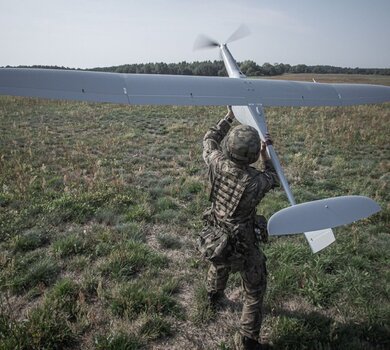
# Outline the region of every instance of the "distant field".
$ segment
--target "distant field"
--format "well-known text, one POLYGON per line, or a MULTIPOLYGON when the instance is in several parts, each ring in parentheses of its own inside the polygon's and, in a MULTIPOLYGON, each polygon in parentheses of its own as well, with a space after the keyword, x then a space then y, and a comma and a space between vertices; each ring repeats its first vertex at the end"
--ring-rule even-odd
POLYGON ((303 74, 284 74, 280 76, 262 77, 263 78, 276 79, 287 80, 308 81, 312 82, 314 78, 314 80, 319 83, 350 83, 365 84, 369 84, 390 85, 390 76, 380 75, 373 75, 333 74, 317 74, 305 73, 303 74))
MULTIPOLYGON (((139 107, 52 101, 0 96, 0 349, 233 349, 231 341, 238 324, 242 305, 239 275, 232 275, 226 292, 230 300, 225 309, 216 314, 207 308, 204 281, 207 265, 200 261, 193 244, 202 225, 201 214, 207 206, 207 172, 201 156, 203 134, 225 114, 225 108, 187 107, 139 107)), ((264 248, 268 259, 268 290, 265 303, 266 315, 261 339, 272 343, 275 349, 388 349, 390 345, 390 237, 390 122, 390 104, 368 106, 320 108, 270 108, 266 110, 271 133, 298 202, 339 195, 358 194, 369 196, 381 205, 382 211, 373 217, 335 230, 336 243, 314 256, 302 236, 272 238, 264 248)), ((315 80, 389 84, 390 78, 381 76, 315 75, 315 80)), ((283 192, 278 189, 264 199, 257 210, 268 217, 288 204, 283 192)), ((281 78, 311 80, 311 75, 286 75, 281 78)))

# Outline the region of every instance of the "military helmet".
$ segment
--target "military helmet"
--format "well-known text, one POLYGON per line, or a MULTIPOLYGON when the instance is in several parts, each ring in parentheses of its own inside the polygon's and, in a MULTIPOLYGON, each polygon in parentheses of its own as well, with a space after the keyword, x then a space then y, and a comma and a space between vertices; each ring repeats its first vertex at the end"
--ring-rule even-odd
POLYGON ((259 157, 261 148, 260 139, 259 135, 255 128, 247 125, 238 125, 231 130, 226 139, 224 145, 225 149, 225 153, 229 158, 236 163, 241 164, 251 164, 257 161, 259 157))

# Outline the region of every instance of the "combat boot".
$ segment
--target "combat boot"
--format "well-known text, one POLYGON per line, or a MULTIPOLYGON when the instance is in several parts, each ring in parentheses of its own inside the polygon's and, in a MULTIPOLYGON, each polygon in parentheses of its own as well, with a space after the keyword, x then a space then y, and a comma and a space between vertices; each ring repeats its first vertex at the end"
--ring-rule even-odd
POLYGON ((236 350, 261 350, 262 348, 261 344, 257 341, 255 340, 242 335, 238 332, 237 332, 234 337, 234 341, 235 347, 236 350))

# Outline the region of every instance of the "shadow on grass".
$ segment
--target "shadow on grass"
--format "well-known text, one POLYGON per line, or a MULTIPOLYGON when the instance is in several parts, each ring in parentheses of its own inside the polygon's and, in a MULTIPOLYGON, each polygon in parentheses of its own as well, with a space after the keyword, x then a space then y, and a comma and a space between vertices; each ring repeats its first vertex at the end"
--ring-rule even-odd
POLYGON ((271 327, 270 341, 273 343, 273 349, 341 349, 346 350, 351 349, 389 349, 390 345, 390 328, 385 324, 364 322, 360 323, 353 321, 342 323, 336 321, 332 318, 315 311, 307 313, 282 309, 276 309, 272 311, 272 316, 276 319, 271 327))

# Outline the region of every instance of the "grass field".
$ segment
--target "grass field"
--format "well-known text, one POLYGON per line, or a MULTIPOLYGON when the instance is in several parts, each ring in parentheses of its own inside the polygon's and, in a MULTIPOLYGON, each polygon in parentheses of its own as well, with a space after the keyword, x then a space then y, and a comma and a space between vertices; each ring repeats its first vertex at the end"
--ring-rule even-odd
POLYGON ((261 78, 278 79, 288 80, 303 81, 307 81, 312 82, 314 78, 314 80, 319 83, 348 83, 365 84, 369 84, 390 85, 390 76, 382 75, 370 75, 348 74, 318 74, 312 73, 292 74, 288 73, 281 76, 263 77, 261 78))
MULTIPOLYGON (((0 349, 232 349, 231 339, 238 326, 242 303, 239 276, 233 275, 228 283, 226 308, 216 313, 207 308, 203 283, 207 267, 198 257, 194 244, 196 234, 202 226, 201 214, 208 204, 206 171, 201 155, 203 134, 226 113, 224 108, 188 107, 139 107, 51 101, 0 96, 0 349)), ((386 349, 390 347, 390 237, 390 187, 390 104, 341 108, 270 108, 266 110, 271 133, 298 202, 340 195, 357 194, 370 196, 381 205, 383 211, 370 218, 335 230, 336 243, 314 256, 302 236, 274 238, 264 247, 268 260, 268 289, 265 304, 266 315, 261 337, 276 349, 386 349)), ((277 190, 267 196, 257 210, 267 216, 288 205, 283 191, 277 190)), ((390 84, 390 78, 367 76, 326 76, 315 79, 390 84)))

